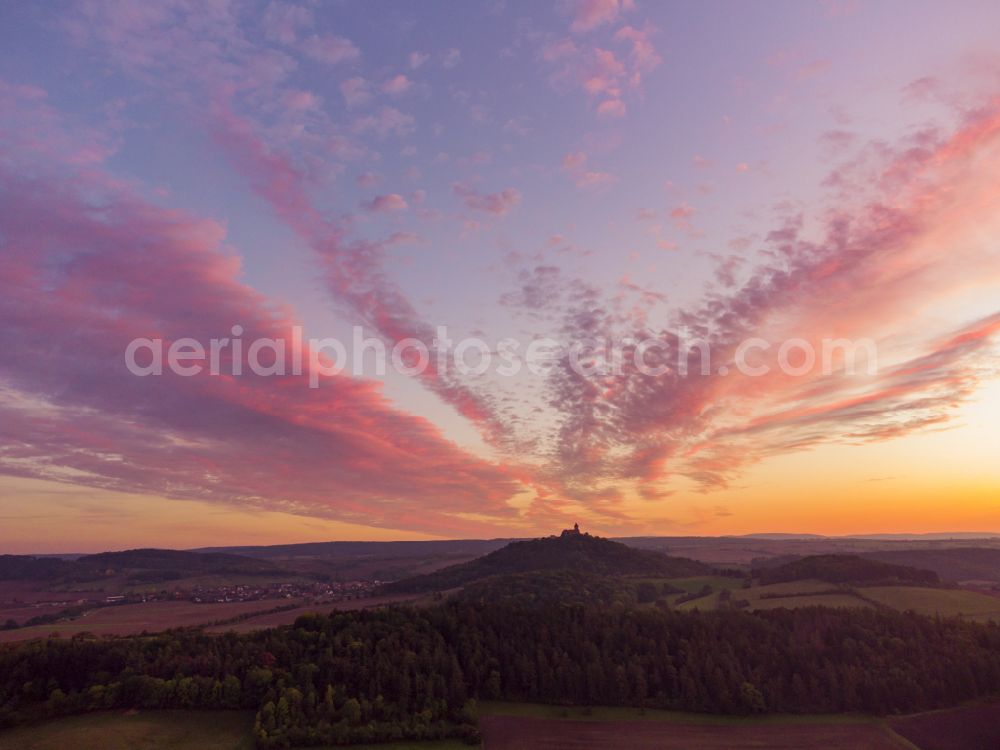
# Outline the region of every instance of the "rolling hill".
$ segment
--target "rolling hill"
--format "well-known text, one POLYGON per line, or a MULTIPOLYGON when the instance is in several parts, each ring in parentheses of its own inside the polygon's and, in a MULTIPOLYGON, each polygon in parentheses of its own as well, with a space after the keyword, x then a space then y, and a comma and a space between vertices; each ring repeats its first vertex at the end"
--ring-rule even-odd
POLYGON ((384 591, 394 593, 403 593, 447 590, 489 577, 542 571, 568 570, 605 576, 652 576, 665 578, 704 575, 713 571, 708 565, 684 558, 671 557, 657 552, 637 549, 607 539, 569 530, 560 535, 525 541, 513 542, 498 550, 469 562, 448 567, 432 573, 385 584, 384 591))
POLYGON ((921 568, 934 571, 942 580, 953 581, 1000 581, 1000 549, 994 548, 955 547, 940 549, 911 549, 889 550, 864 553, 863 557, 888 563, 921 568))
POLYGON ((852 555, 833 554, 808 556, 775 566, 760 569, 755 573, 763 585, 809 579, 839 584, 880 584, 936 585, 940 583, 938 575, 934 572, 852 555))

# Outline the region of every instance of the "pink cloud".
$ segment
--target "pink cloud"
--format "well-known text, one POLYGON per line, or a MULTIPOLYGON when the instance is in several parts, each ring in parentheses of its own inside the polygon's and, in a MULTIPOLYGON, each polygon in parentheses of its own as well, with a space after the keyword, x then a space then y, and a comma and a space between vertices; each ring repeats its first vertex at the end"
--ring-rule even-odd
POLYGON ((587 160, 587 155, 583 152, 569 152, 562 158, 562 168, 568 170, 574 170, 584 165, 587 160))
MULTIPOLYGON (((860 385, 840 377, 806 379, 721 377, 648 379, 633 371, 607 380, 575 377, 558 366, 546 387, 558 428, 550 432, 506 419, 510 403, 447 370, 431 372, 420 382, 482 430, 493 446, 550 445, 542 470, 514 469, 500 473, 537 493, 528 513, 541 519, 571 498, 591 503, 600 513, 615 514, 616 494, 599 485, 637 483, 641 495, 659 498, 670 475, 684 474, 707 488, 722 486, 752 461, 829 441, 878 440, 943 423, 983 377, 984 350, 974 343, 996 335, 988 318, 936 341, 919 341, 874 381, 860 385)), ((864 162, 837 169, 826 184, 836 196, 804 217, 789 217, 753 241, 754 258, 737 277, 734 268, 720 268, 718 278, 726 289, 712 289, 704 304, 676 314, 675 323, 711 339, 719 356, 728 357, 742 338, 765 331, 779 335, 887 335, 908 329, 915 311, 997 281, 997 253, 982 238, 996 236, 997 117, 994 103, 977 112, 964 112, 962 125, 950 138, 926 131, 898 142, 866 146, 864 162)), ((364 322, 387 343, 414 336, 426 339, 429 327, 385 268, 386 242, 353 240, 312 195, 316 165, 326 163, 340 128, 318 112, 309 129, 272 128, 272 114, 254 106, 258 100, 282 101, 295 65, 284 53, 272 54, 229 29, 206 45, 199 38, 201 26, 177 23, 167 48, 155 7, 137 19, 110 17, 90 30, 106 44, 108 59, 159 95, 181 93, 252 188, 312 251, 332 303, 364 322), (184 47, 192 54, 167 67, 173 49, 184 47)), ((608 292, 562 274, 539 272, 524 279, 553 293, 525 297, 570 335, 663 334, 646 321, 654 297, 631 282, 608 292)), ((642 50, 631 32, 596 47, 584 37, 540 52, 554 86, 584 94, 590 107, 639 95, 642 50), (607 49, 625 71, 601 64, 596 49, 607 49)), ((38 154, 78 154, 70 163, 90 172, 104 158, 101 139, 62 144, 56 139, 34 139, 28 126, 24 149, 12 158, 36 159, 38 154)), ((354 120, 355 135, 406 134, 416 123, 392 109, 354 120)), ((168 235, 172 225, 186 245, 205 234, 210 248, 219 248, 218 226, 195 230, 173 216, 124 239, 168 235)), ((516 202, 463 185, 454 193, 469 209, 500 214, 516 202)), ((4 278, 51 273, 52 264, 38 268, 12 262, 4 252, 4 278)), ((302 404, 255 390, 242 396, 294 413, 302 404)), ((51 179, 44 190, 62 217, 59 190, 71 193, 80 186, 51 179)), ((91 272, 75 290, 98 302, 105 291, 91 272)), ((102 224, 139 223, 117 202, 102 224)), ((107 227, 80 219, 86 231, 61 231, 60 238, 90 237, 107 227)), ((51 229, 37 207, 24 213, 34 224, 21 234, 51 229)), ((234 268, 211 264, 212 277, 233 280, 234 268)), ((359 465, 394 457, 359 450, 359 465)), ((360 513, 368 497, 346 483, 360 513)), ((420 494, 429 491, 423 470, 414 468, 420 494)), ((332 477, 306 465, 311 481, 332 477)), ((20 211, 30 197, 11 189, 20 211)), ((211 286, 210 298, 228 304, 229 298, 211 286)), ((26 294, 41 295, 46 287, 28 284, 26 294)), ((59 462, 77 461, 68 451, 58 452, 59 462)), ((94 205, 77 198, 76 209, 93 210, 94 205)), ((420 431, 406 420, 391 428, 420 431)), ((22 418, 13 434, 30 433, 22 418)), ((151 292, 145 287, 129 287, 137 297, 151 292)), ((247 495, 265 485, 247 481, 247 495)), ((18 351, 20 340, 10 340, 7 351, 18 351)), ((656 234, 656 242, 673 247, 668 238, 656 234)))
POLYGON ((697 211, 692 207, 684 202, 671 210, 669 214, 670 218, 679 222, 688 222, 694 215, 697 211))
POLYGON ((266 7, 261 25, 267 38, 288 45, 296 44, 298 38, 298 31, 312 26, 313 20, 311 11, 307 8, 290 4, 271 1, 266 7))
POLYGON ((331 65, 335 65, 345 62, 356 60, 360 58, 360 51, 350 40, 330 34, 324 35, 313 35, 304 40, 300 46, 304 54, 317 61, 331 65))
MULTIPOLYGON (((1000 254, 983 242, 982 226, 1000 227, 988 208, 999 194, 990 177, 1000 156, 1000 115, 993 109, 974 113, 955 135, 944 140, 918 133, 890 149, 881 144, 879 178, 872 179, 870 161, 855 174, 839 177, 846 190, 827 219, 824 239, 806 239, 797 218, 775 229, 766 240, 772 260, 751 271, 742 286, 711 298, 702 309, 679 313, 674 325, 712 341, 713 362, 728 362, 741 341, 766 331, 769 340, 803 337, 819 349, 819 337, 875 338, 910 328, 913 306, 965 293, 969 282, 960 269, 973 262, 980 271, 979 289, 1000 279, 1000 254), (961 251, 964 261, 937 251, 943 245, 961 251)), ((825 442, 883 440, 945 423, 989 373, 988 355, 1000 330, 1000 312, 943 337, 865 381, 838 371, 798 378, 778 372, 772 350, 766 359, 773 372, 762 379, 712 372, 706 377, 645 376, 633 372, 600 384, 560 368, 553 370, 552 392, 563 394, 558 407, 564 414, 558 474, 585 487, 604 477, 620 482, 629 476, 655 493, 670 473, 686 475, 707 489, 724 486, 748 463, 825 442)), ((620 326, 637 338, 654 333, 635 328, 634 318, 589 298, 581 310, 567 309, 563 326, 577 337, 622 335, 620 326)), ((718 268, 720 282, 733 289, 741 258, 729 257, 718 268)), ((676 364, 678 341, 664 336, 665 363, 676 364)), ((673 220, 688 221, 694 210, 683 204, 672 210, 673 220)), ((701 367, 697 351, 687 356, 693 371, 701 367)))
POLYGON ((339 85, 340 91, 348 107, 352 108, 360 106, 371 100, 372 96, 370 84, 364 78, 358 77, 353 77, 342 81, 339 85))
POLYGON ((357 175, 356 182, 358 187, 367 189, 368 188, 374 187, 379 183, 380 179, 377 174, 368 172, 357 175))
POLYGON ((585 33, 616 20, 622 12, 632 8, 633 4, 631 0, 572 0, 567 6, 572 19, 570 29, 573 33, 585 33))
POLYGON ((554 62, 575 56, 578 52, 578 48, 574 41, 568 38, 550 40, 544 44, 541 51, 542 59, 547 62, 554 62))
POLYGON ((423 66, 429 59, 430 55, 426 53, 416 51, 411 53, 408 58, 408 63, 410 68, 416 70, 423 66))
POLYGON ((463 183, 455 183, 452 188, 454 194, 460 198, 466 206, 472 209, 500 216, 505 215, 510 210, 519 204, 521 200, 521 195, 519 191, 513 188, 508 188, 500 192, 491 194, 481 194, 474 188, 463 183))
POLYGON ((412 84, 406 75, 400 74, 388 79, 381 85, 380 89, 383 93, 395 96, 403 94, 411 88, 412 84))
POLYGON ((627 107, 623 99, 627 92, 640 91, 643 74, 654 69, 661 61, 650 40, 654 30, 648 24, 641 30, 630 26, 620 29, 613 39, 620 45, 628 45, 627 58, 612 49, 594 45, 579 45, 571 39, 549 39, 541 47, 541 59, 554 70, 551 81, 557 87, 579 87, 592 100, 600 100, 595 109, 599 115, 618 117, 624 116, 627 107))
POLYGON ((617 181, 616 177, 610 173, 593 171, 584 171, 576 177, 576 186, 583 188, 597 188, 606 186, 612 184, 617 181))
POLYGON ((354 122, 353 131, 360 134, 372 132, 383 139, 391 134, 401 137, 407 135, 415 129, 415 121, 412 116, 404 113, 393 107, 383 106, 376 113, 359 118, 354 122))
POLYGON ((619 118, 617 117, 623 117, 626 113, 626 106, 620 99, 609 99, 604 101, 598 106, 597 113, 602 116, 619 118))
MULTIPOLYGON (((161 338, 168 343, 187 336, 202 341, 231 334, 231 326, 240 324, 246 342, 265 337, 292 346, 293 312, 240 282, 240 258, 225 246, 225 229, 218 223, 147 203, 95 165, 84 170, 35 158, 28 172, 0 158, 0 220, 4 227, 4 252, 0 257, 0 437, 7 449, 0 459, 0 473, 81 484, 102 490, 145 493, 444 533, 485 528, 460 516, 468 508, 506 520, 513 517, 505 502, 518 485, 495 466, 461 452, 426 421, 391 408, 375 384, 340 375, 324 376, 322 388, 310 389, 308 364, 301 376, 164 376, 137 377, 126 371, 121 354, 135 337, 161 338)), ((25 139, 0 115, 0 136, 7 145, 25 139)))
POLYGON ((377 213, 390 213, 404 211, 408 208, 408 204, 404 198, 397 194, 389 194, 377 196, 365 204, 366 210, 377 213))
POLYGON ((508 119, 504 126, 504 131, 513 133, 520 136, 528 135, 532 130, 529 126, 530 120, 526 117, 517 117, 508 119))
POLYGON ((383 243, 387 246, 391 246, 403 244, 414 244, 423 242, 424 238, 417 234, 412 232, 395 232, 383 243))
MULTIPOLYGON (((87 17, 72 27, 78 44, 95 44, 113 64, 159 93, 183 92, 176 101, 192 109, 193 121, 206 123, 214 140, 256 193, 267 201, 277 218, 291 228, 314 253, 332 302, 368 326, 390 345, 409 337, 432 342, 435 329, 420 318, 404 293, 383 271, 384 247, 378 242, 348 240, 347 231, 314 204, 309 194, 320 168, 327 163, 334 148, 340 154, 344 140, 339 127, 318 112, 308 126, 279 133, 265 124, 272 114, 261 111, 259 103, 281 93, 295 61, 255 44, 243 34, 236 16, 224 7, 210 28, 215 44, 203 44, 204 22, 196 9, 169 15, 150 6, 141 19, 114 12, 111 6, 95 5, 87 7, 87 17), (182 57, 172 54, 177 45, 188 50, 182 57)), ((450 368, 438 370, 435 357, 419 381, 473 424, 493 444, 503 437, 507 427, 495 412, 489 394, 460 381, 450 368)), ((413 117, 388 106, 353 121, 354 134, 403 135, 415 128, 413 117)), ((361 79, 354 88, 345 88, 346 95, 368 93, 367 82, 361 79)), ((441 212, 421 207, 418 217, 433 221, 441 212)), ((444 53, 444 64, 457 64, 460 55, 456 49, 444 53)))
POLYGON ((629 26, 625 26, 615 33, 615 40, 628 42, 632 45, 631 54, 635 79, 633 81, 633 85, 638 84, 638 78, 641 74, 650 72, 660 65, 662 59, 656 50, 651 40, 655 30, 648 23, 642 30, 629 26))
POLYGON ((305 111, 318 109, 321 105, 319 98, 312 93, 307 91, 294 90, 288 92, 283 100, 285 105, 289 110, 298 111, 305 111))
POLYGON ((562 167, 572 178, 577 187, 587 189, 593 189, 607 186, 617 181, 616 177, 610 173, 594 170, 589 170, 585 168, 588 158, 587 154, 583 152, 571 152, 564 155, 562 162, 562 167))

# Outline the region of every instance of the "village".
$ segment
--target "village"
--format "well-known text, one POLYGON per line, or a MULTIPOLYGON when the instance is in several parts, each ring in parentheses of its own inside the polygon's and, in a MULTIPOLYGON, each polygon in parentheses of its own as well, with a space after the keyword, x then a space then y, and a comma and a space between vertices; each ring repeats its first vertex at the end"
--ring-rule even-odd
POLYGON ((272 582, 257 584, 245 583, 207 587, 198 584, 187 588, 176 587, 170 590, 129 592, 103 597, 103 605, 142 603, 156 601, 188 601, 196 603, 225 603, 287 599, 304 599, 315 602, 334 602, 371 597, 381 582, 373 580, 368 581, 336 582, 272 582))

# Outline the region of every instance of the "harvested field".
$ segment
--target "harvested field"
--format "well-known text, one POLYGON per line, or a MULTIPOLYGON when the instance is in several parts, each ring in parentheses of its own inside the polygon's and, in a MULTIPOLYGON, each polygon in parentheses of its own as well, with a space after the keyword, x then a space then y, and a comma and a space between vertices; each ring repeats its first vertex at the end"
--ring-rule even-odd
POLYGON ((720 724, 689 724, 650 720, 594 721, 491 715, 480 718, 484 750, 604 750, 608 748, 629 748, 633 750, 738 750, 754 748, 768 748, 772 750, 803 750, 809 748, 828 750, 901 750, 910 746, 883 726, 872 722, 844 723, 777 723, 751 722, 720 724))
POLYGON ((416 596, 408 594, 395 595, 310 604, 286 611, 263 614, 236 623, 206 628, 206 632, 214 633, 231 632, 243 633, 263 629, 292 624, 301 615, 311 613, 328 614, 333 611, 357 610, 414 601, 416 596))

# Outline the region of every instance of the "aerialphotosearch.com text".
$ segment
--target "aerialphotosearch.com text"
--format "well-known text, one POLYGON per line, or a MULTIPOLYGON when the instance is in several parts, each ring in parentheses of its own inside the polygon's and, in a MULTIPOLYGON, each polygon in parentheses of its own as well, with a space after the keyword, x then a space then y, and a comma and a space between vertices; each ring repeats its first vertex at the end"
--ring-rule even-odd
POLYGON ((143 377, 168 373, 183 377, 203 375, 307 376, 309 387, 318 388, 323 379, 347 372, 356 376, 384 376, 390 367, 403 376, 420 376, 433 367, 435 372, 479 376, 489 373, 511 378, 525 372, 543 377, 554 367, 564 367, 584 377, 620 375, 628 370, 650 377, 736 374, 759 378, 778 370, 787 376, 828 375, 838 370, 850 375, 862 372, 873 376, 877 371, 877 347, 872 339, 823 338, 816 341, 793 337, 776 342, 754 337, 724 347, 713 362, 713 344, 707 340, 673 333, 640 339, 625 337, 618 339, 587 338, 566 342, 538 336, 526 341, 508 337, 491 344, 478 337, 450 338, 447 326, 438 326, 431 342, 409 337, 390 344, 366 334, 363 326, 353 326, 351 340, 346 342, 336 338, 304 338, 301 326, 293 326, 287 338, 257 337, 245 340, 242 325, 232 325, 228 335, 203 341, 193 338, 135 338, 128 345, 124 353, 125 365, 132 374, 143 377))

